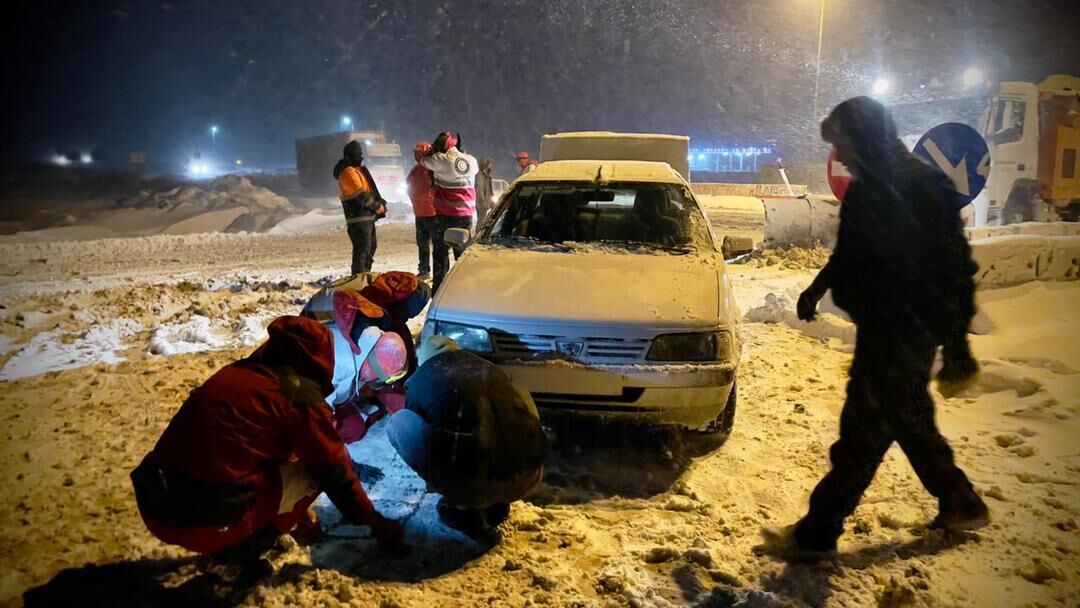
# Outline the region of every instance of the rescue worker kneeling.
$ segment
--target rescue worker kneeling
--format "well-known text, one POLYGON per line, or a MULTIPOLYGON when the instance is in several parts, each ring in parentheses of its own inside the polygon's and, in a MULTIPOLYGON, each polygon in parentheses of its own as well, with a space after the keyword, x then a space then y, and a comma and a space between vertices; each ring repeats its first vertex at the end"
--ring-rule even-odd
POLYGON ((269 567, 260 555, 298 524, 314 524, 308 509, 319 493, 324 492, 348 521, 369 525, 381 546, 394 546, 403 539, 401 524, 377 513, 353 470, 353 463, 335 428, 333 415, 324 398, 333 392, 334 346, 330 330, 316 321, 288 315, 277 319, 268 327, 269 339, 249 357, 225 366, 192 393, 172 419, 152 451, 131 474, 140 513, 150 532, 162 541, 210 556, 226 565, 269 567))
POLYGON ((509 377, 494 364, 463 350, 448 338, 436 336, 427 340, 418 351, 420 366, 408 382, 405 409, 390 417, 387 431, 390 441, 404 461, 426 481, 430 490, 442 494, 438 507, 439 515, 447 525, 472 535, 485 533, 508 517, 510 503, 522 498, 541 480, 547 444, 532 397, 514 388, 509 377))

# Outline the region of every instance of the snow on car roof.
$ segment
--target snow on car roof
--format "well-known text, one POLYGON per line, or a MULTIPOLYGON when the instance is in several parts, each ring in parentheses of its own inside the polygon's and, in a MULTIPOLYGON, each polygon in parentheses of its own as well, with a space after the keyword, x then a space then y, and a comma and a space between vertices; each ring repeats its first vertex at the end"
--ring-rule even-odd
POLYGON ((587 160, 569 160, 565 161, 550 161, 539 164, 536 169, 519 177, 516 182, 571 181, 605 181, 656 182, 661 183, 684 184, 682 177, 666 163, 647 161, 609 161, 587 160))

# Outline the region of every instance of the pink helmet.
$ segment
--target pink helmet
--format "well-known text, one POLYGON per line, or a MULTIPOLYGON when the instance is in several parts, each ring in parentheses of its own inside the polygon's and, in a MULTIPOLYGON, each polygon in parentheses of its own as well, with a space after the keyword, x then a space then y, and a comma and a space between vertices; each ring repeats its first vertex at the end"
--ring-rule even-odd
POLYGON ((377 381, 385 385, 393 384, 402 378, 408 371, 408 353, 405 343, 401 336, 393 332, 383 332, 372 347, 360 369, 360 378, 367 382, 377 381))

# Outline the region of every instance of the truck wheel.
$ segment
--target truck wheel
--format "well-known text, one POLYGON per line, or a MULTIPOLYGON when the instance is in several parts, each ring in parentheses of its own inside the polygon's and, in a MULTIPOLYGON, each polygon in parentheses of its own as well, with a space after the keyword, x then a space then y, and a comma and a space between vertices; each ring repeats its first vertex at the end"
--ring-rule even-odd
POLYGON ((1001 221, 1002 225, 1033 221, 1037 219, 1038 212, 1037 207, 1039 203, 1037 196, 1038 190, 1038 183, 1033 180, 1022 179, 1015 182, 1002 209, 1001 221))

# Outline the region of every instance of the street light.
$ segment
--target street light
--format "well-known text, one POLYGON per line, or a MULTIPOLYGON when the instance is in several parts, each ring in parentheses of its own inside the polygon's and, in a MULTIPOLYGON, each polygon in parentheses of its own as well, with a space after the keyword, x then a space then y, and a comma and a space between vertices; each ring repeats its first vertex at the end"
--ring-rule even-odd
POLYGON ((816 61, 816 68, 813 98, 813 120, 817 122, 819 107, 818 103, 821 66, 821 59, 824 21, 825 17, 825 0, 820 0, 819 9, 819 16, 816 61))
POLYGON ((872 95, 876 97, 885 95, 892 89, 892 81, 882 75, 874 81, 872 88, 872 95))
POLYGON ((219 130, 218 126, 216 125, 211 125, 210 129, 210 133, 212 138, 212 143, 216 143, 216 136, 219 130))
POLYGON ((971 87, 979 84, 985 81, 985 74, 979 67, 970 67, 963 72, 962 79, 963 85, 966 87, 971 87))
POLYGON ((350 116, 343 116, 341 119, 341 126, 347 130, 352 128, 353 122, 350 116))

